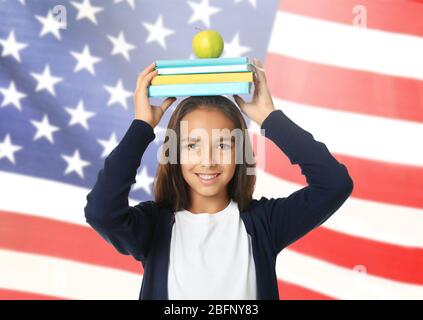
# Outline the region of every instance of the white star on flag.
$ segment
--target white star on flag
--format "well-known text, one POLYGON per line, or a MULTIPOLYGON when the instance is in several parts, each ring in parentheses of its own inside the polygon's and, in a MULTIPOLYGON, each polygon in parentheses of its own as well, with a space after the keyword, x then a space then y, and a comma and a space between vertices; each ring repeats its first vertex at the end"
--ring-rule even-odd
POLYGON ((209 0, 202 0, 201 3, 191 2, 193 1, 188 1, 189 6, 190 6, 193 11, 193 13, 190 18, 188 22, 190 24, 191 24, 197 21, 202 21, 205 25, 205 26, 209 28, 210 26, 210 17, 215 14, 221 11, 221 9, 217 7, 210 6, 209 4, 209 0))
POLYGON ((37 86, 35 90, 35 91, 46 90, 54 96, 56 95, 54 86, 58 83, 64 80, 63 79, 62 77, 56 77, 52 75, 50 70, 50 66, 47 64, 44 69, 43 73, 39 74, 40 73, 31 73, 31 74, 37 81, 37 86))
POLYGON ((54 17, 51 11, 52 10, 49 10, 46 17, 44 17, 37 15, 35 17, 42 25, 42 30, 41 30, 39 35, 40 37, 44 37, 45 35, 50 33, 59 40, 61 40, 61 36, 60 31, 63 27, 63 23, 54 17))
POLYGON ((129 62, 130 60, 129 51, 133 50, 137 47, 136 46, 126 41, 125 38, 123 31, 120 31, 118 37, 114 37, 110 35, 107 36, 110 41, 112 42, 113 46, 113 48, 111 54, 114 55, 120 54, 121 55, 129 62))
POLYGON ((124 109, 128 109, 127 100, 127 98, 132 96, 133 94, 132 92, 128 91, 123 87, 122 81, 120 78, 115 86, 115 87, 105 85, 104 87, 106 90, 110 95, 110 97, 108 101, 107 106, 109 106, 115 103, 119 103, 124 109))
POLYGON ((133 190, 143 189, 146 193, 150 195, 151 194, 151 190, 150 185, 154 181, 154 177, 148 175, 147 168, 146 166, 142 166, 142 169, 140 173, 136 175, 136 182, 132 187, 133 190))
POLYGON ((135 9, 135 0, 114 0, 114 2, 115 4, 120 3, 123 1, 127 1, 125 2, 133 9, 135 9))
POLYGON ((72 126, 78 124, 80 124, 84 129, 89 130, 88 122, 87 122, 89 118, 93 117, 95 114, 95 112, 86 111, 84 107, 84 103, 83 100, 79 100, 78 104, 76 108, 73 108, 65 107, 66 112, 68 112, 71 116, 68 126, 72 126))
POLYGON ((119 141, 117 139, 115 132, 114 133, 113 131, 108 140, 96 139, 103 148, 103 151, 101 155, 101 158, 104 158, 108 156, 113 150, 117 145, 119 141))
MULTIPOLYGON (((257 5, 256 0, 246 0, 255 8, 257 8, 257 5)), ((236 5, 238 3, 240 3, 246 1, 244 0, 235 0, 236 5)))
POLYGON ((64 160, 66 161, 67 165, 67 166, 64 173, 66 175, 72 172, 79 174, 77 175, 84 179, 84 175, 83 168, 91 164, 89 162, 82 159, 81 160, 80 154, 78 149, 77 148, 72 156, 65 155, 61 155, 64 160))
POLYGON ((54 143, 53 133, 59 130, 60 130, 59 127, 54 126, 50 124, 47 114, 44 114, 42 121, 31 120, 30 122, 34 125, 37 131, 33 138, 33 140, 37 140, 43 137, 47 139, 50 143, 54 143))
POLYGON ((240 43, 240 39, 239 32, 237 32, 230 43, 225 42, 224 48, 223 57, 239 57, 244 55, 248 52, 251 51, 251 48, 246 46, 242 46, 240 43))
POLYGON ((100 57, 92 56, 88 45, 84 45, 83 51, 80 53, 72 51, 70 52, 73 57, 77 60, 77 63, 74 69, 74 72, 77 72, 81 70, 85 69, 94 76, 95 74, 94 64, 98 63, 103 60, 100 57))
POLYGON ((21 62, 20 56, 19 52, 28 46, 28 44, 19 42, 16 41, 14 30, 11 30, 7 39, 0 39, 0 44, 1 44, 3 48, 2 53, 2 57, 11 56, 17 60, 19 62, 21 62))
POLYGON ((10 134, 8 133, 0 144, 0 159, 6 157, 11 163, 15 164, 15 160, 14 153, 24 148, 21 147, 23 146, 15 145, 13 144, 11 140, 10 134))
POLYGON ((0 88, 0 92, 4 97, 2 102, 1 107, 4 107, 10 104, 14 106, 19 110, 21 110, 21 107, 20 100, 28 96, 24 93, 17 90, 14 81, 11 81, 8 88, 0 88))
POLYGON ((71 4, 78 10, 78 14, 76 18, 76 20, 87 19, 92 22, 92 23, 97 24, 96 14, 104 10, 105 9, 101 7, 93 6, 90 1, 91 0, 83 0, 83 2, 81 3, 71 1, 71 4))
POLYGON ((166 37, 171 35, 175 33, 175 31, 171 29, 169 29, 163 26, 163 18, 161 14, 156 21, 155 24, 151 24, 146 22, 143 22, 144 27, 149 31, 148 37, 145 43, 149 43, 155 41, 159 43, 162 48, 166 49, 166 37))

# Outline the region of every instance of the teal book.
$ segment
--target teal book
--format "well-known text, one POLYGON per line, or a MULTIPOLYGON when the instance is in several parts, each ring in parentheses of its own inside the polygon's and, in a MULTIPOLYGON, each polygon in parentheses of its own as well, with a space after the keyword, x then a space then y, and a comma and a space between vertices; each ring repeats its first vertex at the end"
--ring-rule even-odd
POLYGON ((211 95, 240 94, 249 94, 251 88, 252 82, 228 82, 222 83, 206 83, 184 84, 156 85, 152 85, 148 87, 148 97, 158 97, 181 96, 198 96, 203 95, 207 96, 211 95))
POLYGON ((190 59, 176 59, 160 60, 156 60, 156 69, 165 68, 169 68, 178 67, 176 68, 185 67, 211 66, 219 66, 236 65, 249 64, 249 57, 227 57, 225 58, 212 58, 190 59))

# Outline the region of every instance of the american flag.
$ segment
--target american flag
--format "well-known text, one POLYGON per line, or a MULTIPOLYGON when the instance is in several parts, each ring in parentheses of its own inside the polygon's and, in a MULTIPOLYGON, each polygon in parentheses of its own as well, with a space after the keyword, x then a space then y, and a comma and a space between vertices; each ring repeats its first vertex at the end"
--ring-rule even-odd
MULTIPOLYGON (((423 299, 423 28, 423 5, 418 1, 336 0, 191 0, 187 1, 85 0, 64 1, 36 0, 0 0, 0 299, 137 299, 142 281, 142 266, 130 256, 121 255, 89 227, 84 218, 85 197, 94 184, 105 158, 122 138, 134 116, 132 98, 138 73, 153 60, 193 58, 190 41, 199 28, 219 30, 225 41, 223 57, 254 56, 262 59, 276 108, 281 109, 294 121, 324 143, 336 158, 346 165, 354 181, 354 193, 328 221, 282 251, 277 259, 280 299, 423 299)), ((266 141, 266 163, 259 163, 255 197, 283 197, 303 187, 306 181, 298 166, 292 166, 286 156, 274 145, 266 141)), ((156 139, 145 152, 128 200, 131 205, 153 198, 152 187, 157 165, 156 154, 161 145, 167 121, 179 97, 155 129, 156 139)), ((258 126, 249 121, 253 138, 259 135, 258 126)), ((163 100, 152 98, 153 105, 163 100)))

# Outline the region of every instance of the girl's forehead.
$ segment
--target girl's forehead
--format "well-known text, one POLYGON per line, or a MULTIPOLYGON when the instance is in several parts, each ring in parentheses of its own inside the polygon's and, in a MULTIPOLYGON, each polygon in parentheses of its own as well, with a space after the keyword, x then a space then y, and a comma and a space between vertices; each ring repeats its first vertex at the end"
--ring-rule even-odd
POLYGON ((191 126, 200 126, 204 127, 205 124, 216 128, 220 128, 229 127, 233 126, 233 121, 222 111, 217 108, 200 108, 190 112, 183 117, 180 121, 185 121, 191 126))
POLYGON ((184 119, 180 121, 180 128, 186 128, 189 132, 202 129, 206 131, 212 132, 212 130, 217 131, 222 130, 234 130, 235 126, 232 120, 226 117, 213 118, 211 117, 201 117, 196 118, 184 119))
POLYGON ((209 109, 199 109, 191 112, 184 116, 180 122, 180 133, 181 141, 187 140, 188 138, 193 139, 204 140, 204 138, 213 139, 220 139, 220 137, 227 138, 234 134, 235 126, 232 120, 220 110, 214 108, 209 109))

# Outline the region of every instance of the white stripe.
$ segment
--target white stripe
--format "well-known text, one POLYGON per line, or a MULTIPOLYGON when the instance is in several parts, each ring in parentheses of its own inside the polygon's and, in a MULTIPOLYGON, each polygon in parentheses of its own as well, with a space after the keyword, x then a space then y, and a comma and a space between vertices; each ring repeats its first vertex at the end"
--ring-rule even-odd
MULTIPOLYGON (((423 214, 423 210, 362 200, 351 197, 321 226, 332 230, 349 235, 402 246, 419 248, 423 248, 423 214)), ((259 199, 263 196, 270 198, 275 198, 286 197, 297 190, 303 188, 304 186, 288 182, 273 176, 258 168, 257 175, 256 188, 254 194, 254 198, 259 199)))
MULTIPOLYGON (((399 245, 423 248, 423 221, 423 211, 417 209, 361 200, 350 198, 338 211, 343 211, 333 215, 323 226, 339 232, 383 242, 399 245)), ((85 205, 85 197, 89 190, 82 188, 47 180, 0 171, 0 210, 12 211, 73 223, 90 227, 85 221, 83 209, 85 205), (25 195, 23 202, 21 196, 25 195)), ((289 183, 272 176, 261 170, 258 170, 257 183, 254 198, 260 199, 261 195, 269 197, 276 197, 287 196, 302 186, 289 183)), ((129 204, 133 205, 139 202, 130 198, 129 204)))
POLYGON ((420 60, 423 55, 423 38, 411 35, 387 32, 368 28, 361 28, 350 25, 279 11, 276 16, 268 49, 270 52, 318 63, 391 75, 419 79, 423 79, 423 65, 420 60))
POLYGON ((115 269, 103 267, 56 258, 7 250, 0 249, 0 287, 8 289, 41 294, 70 299, 93 299, 97 300, 110 299, 118 300, 122 299, 131 300, 137 300, 141 286, 142 280, 142 275, 115 269))
POLYGON ((344 268, 309 256, 298 253, 288 249, 284 249, 278 256, 276 266, 276 270, 278 278, 283 280, 323 294, 337 299, 348 300, 354 300, 358 299, 367 300, 378 300, 382 299, 389 300, 396 299, 400 300, 405 299, 423 299, 423 286, 419 285, 407 284, 371 275, 366 272, 365 266, 355 266, 351 269, 344 268))
MULTIPOLYGON (((0 206, 0 210, 22 213, 26 213, 31 215, 54 219, 60 221, 88 226, 85 220, 84 212, 84 208, 86 204, 86 196, 90 191, 89 189, 51 180, 7 172, 0 170, 0 206)), ((133 199, 129 199, 129 204, 134 205, 140 202, 133 199)))
MULTIPOLYGON (((137 300, 141 286, 142 276, 134 273, 44 256, 0 249, 0 275, 0 287, 15 290, 72 299, 94 299, 98 300, 109 299, 122 299, 137 300)), ((347 269, 304 255, 285 248, 278 256, 276 267, 278 278, 338 299, 423 299, 423 286, 407 284, 357 272, 352 269, 347 269)))
MULTIPOLYGON (((316 140, 324 142, 331 152, 357 157, 398 164, 423 167, 423 148, 417 148, 421 143, 421 137, 423 137, 423 125, 416 122, 397 120, 348 112, 339 111, 296 103, 281 99, 273 98, 276 109, 280 109, 299 126, 311 133, 316 140)), ((254 123, 250 129, 258 133, 259 127, 254 123)))

